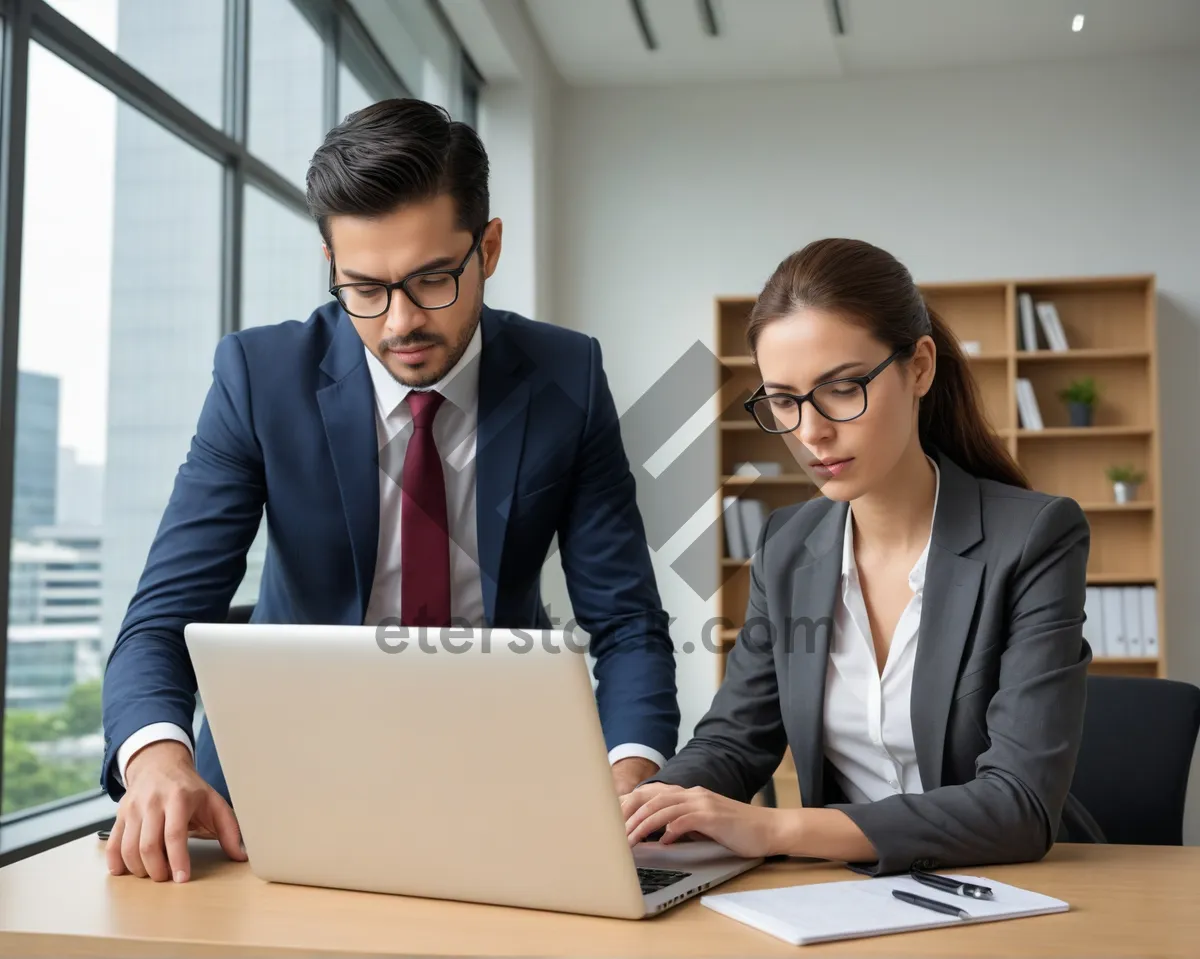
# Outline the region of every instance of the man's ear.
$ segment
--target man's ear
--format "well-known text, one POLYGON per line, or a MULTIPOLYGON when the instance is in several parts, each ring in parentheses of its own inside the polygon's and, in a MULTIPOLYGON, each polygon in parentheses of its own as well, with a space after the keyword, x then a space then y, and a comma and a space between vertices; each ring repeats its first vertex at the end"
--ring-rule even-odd
POLYGON ((489 279, 496 270, 502 247, 502 222, 500 218, 493 218, 485 228, 483 237, 480 244, 483 257, 484 277, 489 279))
POLYGON ((325 258, 328 262, 331 258, 331 253, 327 244, 323 243, 321 247, 325 258))

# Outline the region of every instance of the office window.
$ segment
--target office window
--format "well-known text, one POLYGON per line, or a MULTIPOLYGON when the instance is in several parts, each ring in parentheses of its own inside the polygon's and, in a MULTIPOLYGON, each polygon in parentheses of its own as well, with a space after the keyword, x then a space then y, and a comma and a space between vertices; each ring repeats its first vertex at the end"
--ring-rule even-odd
POLYGON ((248 145, 250 150, 302 188, 309 160, 326 133, 323 79, 325 48, 323 40, 310 23, 289 0, 250 0, 250 47, 248 125, 248 145))
POLYGON ((340 123, 348 114, 371 104, 382 98, 372 95, 354 72, 346 63, 342 62, 339 66, 338 83, 338 119, 340 123))
MULTIPOLYGON (((332 298, 328 293, 328 265, 323 256, 319 231, 311 218, 297 214, 254 187, 248 187, 245 196, 245 233, 243 273, 242 327, 249 327, 295 320, 304 321, 318 307, 332 298)), ((265 517, 247 556, 246 572, 233 601, 234 605, 253 604, 257 598, 266 551, 267 530, 265 517)))
POLYGON ((176 2, 172 0, 49 0, 50 5, 214 126, 221 126, 222 120, 225 3, 202 0, 198 2, 176 2))
POLYGON ((462 121, 473 128, 478 128, 479 110, 479 91, 473 77, 464 77, 462 91, 462 121))
POLYGON ((6 813, 97 788, 102 751, 99 698, 104 658, 131 598, 210 380, 220 307, 220 166, 36 44, 30 46, 24 237, 22 256, 13 539, 10 548, 3 804, 6 813))
MULTIPOLYGON (((0 0, 0 10, 23 21, 32 9, 35 42, 19 30, 5 37, 28 68, 27 128, 14 127, 0 171, 24 172, 22 220, 2 224, 19 277, 20 300, 0 318, 18 344, 5 363, 5 385, 14 399, 11 426, 0 435, 0 460, 12 463, 11 540, 0 571, 10 585, 1 631, 5 757, 0 767, 0 834, 27 836, 44 822, 47 837, 65 812, 43 817, 38 807, 53 800, 88 798, 98 789, 102 743, 99 706, 104 663, 132 598, 211 380, 213 351, 221 331, 305 318, 329 298, 319 234, 304 210, 304 175, 331 119, 385 97, 411 92, 455 107, 463 93, 456 86, 461 53, 422 0, 400 4, 302 0, 45 0, 63 17, 45 18, 43 0, 0 0), (250 30, 245 73, 226 54, 228 16, 245 14, 250 30), (227 100, 247 103, 245 143, 221 136, 227 100), (234 168, 246 172, 240 238, 224 187, 234 168), (224 250, 239 240, 243 251, 241 294, 231 299, 224 250), (337 102, 327 103, 326 67, 337 63, 337 102), (250 153, 284 178, 264 184, 259 165, 242 163, 250 153), (137 71, 113 69, 101 46, 137 71), (130 102, 153 102, 153 118, 136 110, 130 102)), ((266 539, 263 522, 234 603, 256 601, 266 539)), ((94 821, 104 802, 65 803, 80 825, 94 821)), ((0 89, 0 118, 17 115, 0 89)), ((26 86, 18 72, 5 90, 26 86)))
POLYGON ((245 228, 243 275, 242 327, 249 327, 290 320, 306 320, 314 309, 331 299, 328 290, 328 264, 323 255, 321 237, 315 222, 308 216, 302 216, 252 186, 246 189, 244 206, 245 228))

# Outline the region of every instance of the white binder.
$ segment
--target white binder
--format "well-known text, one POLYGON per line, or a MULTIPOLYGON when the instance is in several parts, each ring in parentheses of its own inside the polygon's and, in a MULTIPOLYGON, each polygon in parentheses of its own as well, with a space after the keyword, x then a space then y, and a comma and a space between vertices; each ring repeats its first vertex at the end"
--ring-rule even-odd
POLYGON ((1103 587, 1101 591, 1106 655, 1110 657, 1119 657, 1128 656, 1128 649, 1124 627, 1122 595, 1119 587, 1103 587))
POLYGON ((741 513, 736 496, 728 495, 723 497, 723 508, 724 528, 727 557, 734 559, 747 559, 749 554, 745 542, 741 513))
POLYGON ((1143 655, 1151 657, 1159 656, 1158 637, 1157 588, 1153 585, 1140 587, 1143 655))
POLYGON ((1105 640, 1101 591, 1099 587, 1087 587, 1085 595, 1085 621, 1083 629, 1083 633, 1092 649, 1093 657, 1100 657, 1108 655, 1105 640))
POLYGON ((1140 657, 1144 655, 1144 647, 1142 633, 1141 586, 1125 586, 1120 588, 1122 600, 1122 604, 1127 651, 1125 655, 1133 657, 1140 657))

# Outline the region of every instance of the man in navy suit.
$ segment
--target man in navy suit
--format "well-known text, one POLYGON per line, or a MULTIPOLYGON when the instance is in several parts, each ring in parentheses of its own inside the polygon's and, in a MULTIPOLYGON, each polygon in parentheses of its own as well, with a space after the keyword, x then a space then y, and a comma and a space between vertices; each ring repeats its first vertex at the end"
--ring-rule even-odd
MULTIPOLYGON (((575 616, 590 636, 600 714, 617 791, 623 794, 656 771, 675 750, 679 722, 673 653, 598 342, 588 336, 484 306, 484 288, 501 252, 501 221, 488 218, 488 158, 474 131, 420 100, 390 100, 353 114, 328 134, 307 171, 307 199, 323 239, 334 297, 305 320, 247 329, 222 339, 215 354, 213 381, 143 572, 107 664, 103 693, 105 747, 101 783, 120 806, 107 849, 110 871, 182 881, 189 877, 188 833, 213 835, 232 858, 244 858, 228 791, 206 721, 192 742, 195 680, 182 634, 187 622, 222 622, 245 570, 245 558, 266 509, 269 542, 254 622, 544 628, 552 625, 540 597, 540 572, 556 533, 575 616)), ((314 779, 313 789, 348 788, 314 779)))

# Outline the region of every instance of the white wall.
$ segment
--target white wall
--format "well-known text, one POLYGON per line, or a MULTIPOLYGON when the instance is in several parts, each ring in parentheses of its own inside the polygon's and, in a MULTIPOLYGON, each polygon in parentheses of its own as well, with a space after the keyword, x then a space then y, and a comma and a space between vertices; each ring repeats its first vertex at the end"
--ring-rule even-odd
POLYGON ((491 0, 485 6, 457 0, 447 8, 458 28, 481 43, 484 38, 498 48, 490 58, 493 75, 481 93, 479 131, 490 159, 491 215, 501 217, 504 229, 500 266, 485 290, 488 304, 540 319, 551 313, 548 263, 551 258, 552 121, 560 82, 522 5, 514 0, 491 0))
MULTIPOLYGON (((1200 487, 1200 394, 1194 388, 1200 350, 1200 62, 1164 59, 923 74, 821 83, 566 91, 556 108, 554 310, 553 320, 598 336, 619 409, 624 410, 697 338, 711 346, 714 295, 757 292, 778 261, 810 240, 829 235, 859 236, 894 252, 923 281, 1012 276, 1155 272, 1158 276, 1164 443, 1166 632, 1171 676, 1200 682, 1200 591, 1195 589, 1200 519, 1193 492, 1200 487)), ((677 648, 716 613, 669 569, 667 555, 655 558, 664 604, 674 617, 677 648)), ((678 656, 684 742, 714 693, 715 671, 710 654, 678 656)), ((1188 841, 1200 841, 1200 768, 1194 775, 1188 841)))

